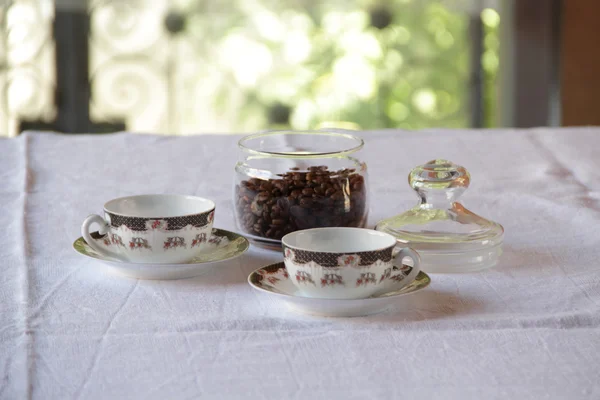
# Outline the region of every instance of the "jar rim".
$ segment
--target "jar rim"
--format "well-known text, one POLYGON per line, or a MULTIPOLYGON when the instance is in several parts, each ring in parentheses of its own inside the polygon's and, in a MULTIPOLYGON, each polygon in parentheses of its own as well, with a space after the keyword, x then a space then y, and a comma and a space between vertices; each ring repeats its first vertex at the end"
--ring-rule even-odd
POLYGON ((291 156, 299 158, 311 158, 325 156, 338 156, 353 153, 363 148, 364 144, 364 140, 358 136, 348 133, 338 132, 331 130, 274 130, 272 131, 265 131, 245 136, 238 141, 238 147, 248 153, 256 155, 271 156, 291 156), (258 150, 248 146, 248 142, 256 139, 279 135, 311 135, 343 138, 355 141, 356 145, 336 151, 304 151, 300 152, 288 151, 272 151, 258 150))

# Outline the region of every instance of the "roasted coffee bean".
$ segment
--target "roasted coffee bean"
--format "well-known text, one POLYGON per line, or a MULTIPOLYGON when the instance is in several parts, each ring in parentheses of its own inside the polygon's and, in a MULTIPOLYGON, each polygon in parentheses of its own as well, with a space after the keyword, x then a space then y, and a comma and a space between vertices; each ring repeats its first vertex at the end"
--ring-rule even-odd
POLYGON ((311 197, 302 197, 299 202, 300 207, 305 208, 310 208, 313 204, 314 203, 311 197))
POLYGON ((286 193, 288 189, 289 185, 284 181, 278 181, 273 185, 278 189, 279 189, 281 193, 286 193))
POLYGON ((235 206, 240 228, 251 234, 280 240, 283 235, 299 229, 303 229, 326 226, 364 226, 366 222, 366 188, 364 177, 350 169, 331 171, 325 166, 311 166, 305 171, 295 168, 286 173, 278 174, 276 179, 269 180, 254 178, 241 181, 235 188, 235 206))
POLYGON ((259 202, 255 201, 250 205, 250 209, 253 215, 259 216, 262 215, 263 209, 264 208, 263 205, 259 204, 259 202))
POLYGON ((270 197, 270 193, 266 192, 260 192, 256 197, 256 199, 259 203, 263 203, 267 201, 270 197))
POLYGON ((268 191, 272 190, 273 186, 269 181, 263 181, 260 185, 260 187, 259 187, 261 191, 268 191))
POLYGON ((340 200, 344 198, 344 195, 342 191, 338 190, 337 189, 330 197, 331 199, 335 201, 340 200))
POLYGON ((306 216, 307 215, 307 211, 303 208, 299 206, 292 206, 290 209, 290 213, 293 217, 302 218, 306 216))

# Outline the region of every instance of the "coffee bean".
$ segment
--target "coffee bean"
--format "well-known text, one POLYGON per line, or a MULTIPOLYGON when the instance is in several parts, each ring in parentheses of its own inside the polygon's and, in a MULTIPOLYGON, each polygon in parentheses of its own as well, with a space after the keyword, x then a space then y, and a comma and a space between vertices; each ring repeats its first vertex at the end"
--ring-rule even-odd
POLYGON ((300 207, 305 208, 310 208, 313 204, 314 203, 311 197, 302 197, 299 203, 300 207))
POLYGON ((307 211, 303 208, 299 206, 292 206, 290 209, 290 213, 293 217, 302 218, 306 216, 307 215, 307 211))
POLYGON ((344 195, 342 191, 338 190, 334 192, 330 197, 332 200, 337 201, 335 200, 340 200, 344 198, 344 195))
POLYGON ((272 219, 271 215, 267 213, 268 214, 263 214, 263 220, 264 220, 266 224, 270 224, 272 220, 272 219))
POLYGON ((260 192, 256 197, 257 201, 261 203, 266 202, 270 197, 270 193, 266 192, 260 192))
POLYGON ((235 208, 240 228, 249 233, 267 238, 280 239, 283 235, 297 230, 325 226, 363 226, 366 222, 366 187, 364 177, 349 168, 330 172, 326 166, 311 166, 303 171, 296 167, 287 172, 278 174, 276 179, 266 179, 251 178, 240 182, 235 188, 235 208))
POLYGON ((262 214, 263 210, 263 205, 260 204, 256 201, 254 201, 250 206, 250 210, 254 215, 259 216, 262 214))
POLYGON ((284 181, 278 181, 273 185, 278 189, 279 189, 282 194, 285 194, 288 190, 289 184, 284 181))

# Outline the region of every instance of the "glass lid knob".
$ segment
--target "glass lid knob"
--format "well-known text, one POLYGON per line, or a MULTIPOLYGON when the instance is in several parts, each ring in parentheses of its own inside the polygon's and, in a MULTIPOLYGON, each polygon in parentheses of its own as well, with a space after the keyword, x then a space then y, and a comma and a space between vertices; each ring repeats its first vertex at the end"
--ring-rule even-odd
POLYGON ((421 199, 421 204, 446 203, 452 203, 467 189, 470 183, 470 173, 463 167, 443 159, 435 159, 416 167, 409 173, 408 180, 410 185, 417 193, 421 199))

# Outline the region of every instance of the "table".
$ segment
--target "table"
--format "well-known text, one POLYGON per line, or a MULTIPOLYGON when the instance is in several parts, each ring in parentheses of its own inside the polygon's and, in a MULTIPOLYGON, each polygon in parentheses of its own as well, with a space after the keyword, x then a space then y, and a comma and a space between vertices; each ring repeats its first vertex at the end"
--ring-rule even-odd
POLYGON ((363 156, 370 169, 372 201, 369 225, 414 205, 417 199, 405 179, 411 167, 441 156, 465 166, 472 173, 472 184, 462 200, 468 208, 505 225, 505 252, 498 267, 481 273, 433 275, 430 288, 398 303, 398 307, 378 316, 342 319, 315 318, 292 313, 274 299, 252 290, 245 281, 253 269, 281 259, 277 253, 256 249, 208 275, 181 281, 139 281, 108 274, 99 263, 79 256, 70 248, 86 215, 100 210, 107 199, 139 193, 185 193, 213 198, 217 204, 215 226, 233 230, 231 183, 238 136, 213 135, 170 137, 121 133, 110 135, 64 135, 33 131, 0 142, 0 399, 366 399, 600 399, 600 167, 600 128, 525 130, 450 130, 362 132, 367 144, 363 156))

